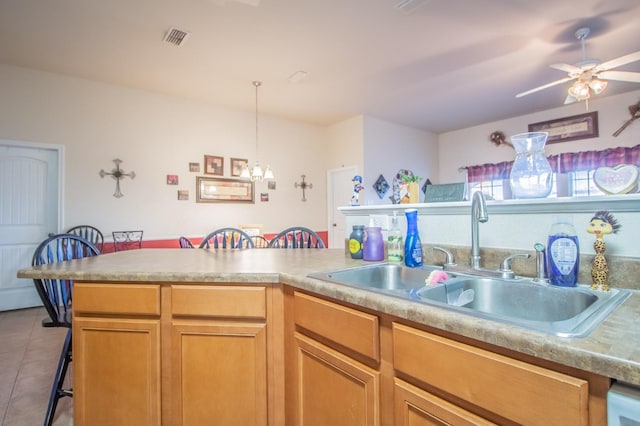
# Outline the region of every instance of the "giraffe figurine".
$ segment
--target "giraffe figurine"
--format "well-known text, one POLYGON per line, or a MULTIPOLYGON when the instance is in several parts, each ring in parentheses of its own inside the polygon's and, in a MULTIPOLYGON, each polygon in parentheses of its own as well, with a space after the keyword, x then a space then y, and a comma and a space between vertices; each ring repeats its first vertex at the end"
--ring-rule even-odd
POLYGON ((592 281, 590 289, 594 290, 609 291, 608 276, 608 271, 607 261, 604 255, 606 248, 606 244, 604 240, 604 235, 613 233, 617 233, 621 226, 609 211, 597 211, 587 226, 587 232, 595 235, 596 239, 593 245, 594 250, 596 254, 594 258, 591 271, 592 281))

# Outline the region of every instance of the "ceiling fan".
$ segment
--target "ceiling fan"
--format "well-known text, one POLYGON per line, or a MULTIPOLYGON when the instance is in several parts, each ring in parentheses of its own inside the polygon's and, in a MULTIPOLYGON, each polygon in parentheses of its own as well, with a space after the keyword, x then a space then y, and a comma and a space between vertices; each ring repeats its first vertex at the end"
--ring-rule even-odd
POLYGON ((563 64, 554 64, 549 67, 567 72, 569 76, 518 94, 516 96, 517 98, 522 97, 541 90, 574 80, 576 81, 569 87, 565 104, 589 99, 592 93, 596 95, 602 93, 607 86, 607 80, 613 80, 640 83, 640 73, 636 72, 620 71, 612 70, 615 68, 640 60, 640 51, 635 52, 604 62, 594 59, 586 59, 585 40, 590 33, 590 29, 586 27, 577 30, 575 34, 576 38, 581 41, 582 51, 582 60, 575 65, 563 64))

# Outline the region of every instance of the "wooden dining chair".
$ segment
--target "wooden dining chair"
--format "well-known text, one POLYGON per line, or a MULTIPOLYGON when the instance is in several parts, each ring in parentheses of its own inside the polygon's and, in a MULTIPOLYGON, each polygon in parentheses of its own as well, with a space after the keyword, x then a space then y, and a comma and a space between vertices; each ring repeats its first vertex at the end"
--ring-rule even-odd
POLYGON ((272 238, 269 244, 269 248, 298 249, 326 248, 324 242, 316 232, 308 228, 300 226, 293 226, 282 231, 272 238))
POLYGON ((179 244, 181 248, 194 248, 194 247, 193 243, 186 237, 183 236, 179 237, 179 244))
MULTIPOLYGON (((50 395, 48 406, 45 417, 45 426, 51 425, 60 397, 73 397, 72 389, 63 389, 63 384, 70 364, 72 360, 72 303, 73 281, 66 279, 54 279, 42 278, 33 280, 38 294, 49 316, 42 323, 43 327, 63 327, 68 329, 63 345, 50 395)), ((59 234, 48 237, 36 248, 32 260, 32 266, 50 264, 99 255, 101 251, 91 242, 74 234, 59 234)))
POLYGON ((250 237, 254 244, 256 248, 268 248, 269 246, 269 240, 267 240, 264 236, 260 235, 254 235, 250 237))
POLYGON ((245 232, 236 228, 229 227, 216 230, 205 236, 199 246, 199 248, 231 249, 254 248, 256 247, 250 236, 245 232))
POLYGON ((98 228, 88 225, 80 225, 69 228, 65 233, 77 235, 89 241, 95 245, 101 253, 103 251, 104 237, 102 233, 98 228))

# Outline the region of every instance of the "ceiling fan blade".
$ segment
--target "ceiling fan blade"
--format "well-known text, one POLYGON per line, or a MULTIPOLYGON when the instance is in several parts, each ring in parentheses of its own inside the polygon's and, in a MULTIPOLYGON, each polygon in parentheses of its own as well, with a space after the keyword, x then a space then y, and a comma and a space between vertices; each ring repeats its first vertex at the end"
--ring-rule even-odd
POLYGON ((633 82, 640 83, 640 73, 636 72, 618 71, 602 71, 597 74, 599 78, 607 80, 612 80, 628 82, 633 82))
POLYGON ((632 53, 607 61, 602 63, 595 67, 596 71, 602 71, 612 69, 633 62, 640 61, 640 51, 632 53))
POLYGON ((572 73, 581 73, 583 70, 579 67, 572 65, 561 63, 559 64, 553 64, 549 66, 552 68, 557 69, 571 74, 572 73))
POLYGON ((516 95, 516 98, 522 97, 541 90, 561 84, 574 79, 573 77, 565 77, 565 78, 543 85, 527 91, 520 93, 516 95))
POLYGON ((567 95, 564 102, 565 105, 570 104, 578 101, 577 100, 575 97, 574 97, 570 95, 567 95))

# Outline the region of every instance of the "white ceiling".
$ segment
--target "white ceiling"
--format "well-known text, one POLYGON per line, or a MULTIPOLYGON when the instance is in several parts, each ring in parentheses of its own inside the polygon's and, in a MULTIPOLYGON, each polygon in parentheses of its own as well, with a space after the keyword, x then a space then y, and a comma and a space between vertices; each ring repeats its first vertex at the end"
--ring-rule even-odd
MULTIPOLYGON (((410 14, 396 8, 400 0, 0 0, 0 63, 70 75, 88 79, 195 99, 222 106, 251 111, 255 108, 253 80, 263 81, 259 93, 259 113, 324 125, 362 114, 438 133, 561 106, 565 98, 567 83, 516 100, 515 94, 566 76, 564 72, 548 68, 551 63, 575 63, 581 60, 581 48, 573 33, 583 25, 593 29, 587 41, 587 57, 606 60, 640 50, 640 0, 428 0, 410 14), (181 48, 162 41, 167 30, 173 26, 192 33, 181 48), (307 77, 296 83, 288 83, 288 77, 300 69, 308 73, 307 77)), ((640 84, 611 82, 604 96, 640 89, 640 84)), ((640 72, 640 61, 618 69, 640 72)))

